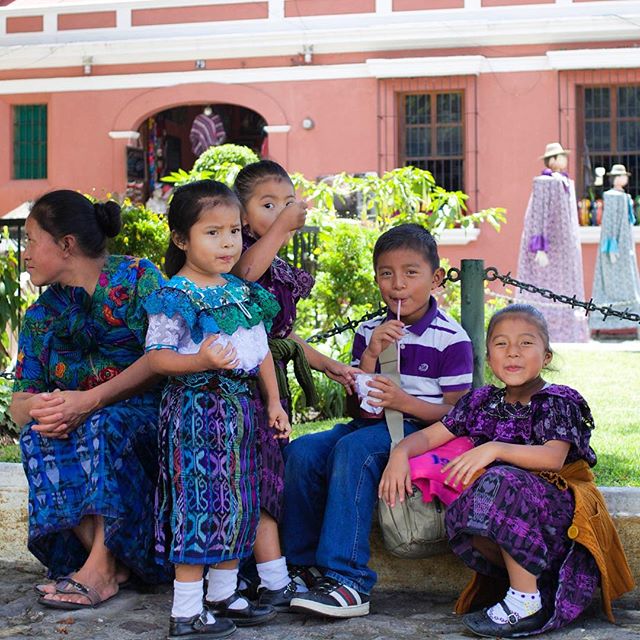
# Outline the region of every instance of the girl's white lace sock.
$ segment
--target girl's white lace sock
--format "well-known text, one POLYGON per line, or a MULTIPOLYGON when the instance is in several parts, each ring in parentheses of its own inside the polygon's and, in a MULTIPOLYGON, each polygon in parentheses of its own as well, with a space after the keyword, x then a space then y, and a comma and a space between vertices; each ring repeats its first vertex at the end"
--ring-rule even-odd
MULTIPOLYGON (((540 592, 530 593, 520 592, 510 587, 504 599, 504 601, 511 611, 517 614, 522 618, 528 617, 536 613, 542 608, 540 592)), ((499 603, 488 609, 487 614, 490 619, 499 624, 504 624, 508 622, 507 618, 507 614, 499 603)))

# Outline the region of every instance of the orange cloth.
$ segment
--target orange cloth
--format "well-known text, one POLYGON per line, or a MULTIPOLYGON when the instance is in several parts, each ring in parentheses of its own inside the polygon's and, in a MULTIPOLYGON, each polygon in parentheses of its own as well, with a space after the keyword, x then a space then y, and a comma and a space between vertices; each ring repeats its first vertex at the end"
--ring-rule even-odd
MULTIPOLYGON (((603 609, 610 621, 614 623, 611 602, 634 588, 635 584, 621 543, 615 526, 608 512, 604 498, 595 485, 592 471, 584 460, 565 465, 558 473, 549 471, 537 472, 540 476, 563 490, 570 489, 574 495, 575 507, 572 523, 567 531, 567 535, 583 546, 591 553, 599 569, 603 609)), ((460 595, 456 603, 455 612, 460 614, 468 612, 477 596, 486 596, 493 586, 491 578, 476 573, 460 595)))

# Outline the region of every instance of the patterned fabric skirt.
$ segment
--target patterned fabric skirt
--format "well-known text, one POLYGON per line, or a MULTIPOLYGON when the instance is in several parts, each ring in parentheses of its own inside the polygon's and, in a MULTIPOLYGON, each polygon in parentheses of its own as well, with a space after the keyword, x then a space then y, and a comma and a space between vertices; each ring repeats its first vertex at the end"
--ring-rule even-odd
POLYGON ((259 518, 259 474, 254 432, 252 405, 246 383, 235 383, 235 388, 213 389, 209 386, 189 386, 172 381, 165 387, 160 410, 161 475, 156 498, 156 550, 160 557, 169 558, 172 563, 189 564, 213 564, 227 560, 243 558, 251 554, 259 518))
POLYGON ((105 543, 114 556, 144 581, 156 583, 169 579, 171 567, 157 563, 154 551, 154 494, 158 471, 157 436, 158 394, 150 393, 114 404, 96 412, 65 439, 46 438, 31 430, 31 423, 23 429, 20 439, 23 464, 29 485, 29 550, 48 568, 50 577, 60 577, 79 569, 87 559, 87 552, 72 530, 87 515, 103 515, 105 526, 105 543))
POLYGON ((521 469, 505 465, 492 467, 454 501, 446 511, 446 524, 452 550, 472 569, 484 575, 506 578, 506 569, 491 564, 472 544, 473 536, 486 537, 503 549, 522 567, 537 577, 543 605, 549 612, 550 618, 542 628, 532 633, 547 631, 564 626, 573 620, 587 607, 598 584, 599 574, 594 560, 585 548, 569 539, 566 532, 573 519, 574 501, 570 490, 561 490, 537 475, 521 469))
MULTIPOLYGON (((253 396, 253 402, 256 424, 256 436, 260 459, 260 506, 279 523, 283 510, 284 478, 284 461, 282 451, 288 440, 274 438, 275 430, 268 425, 268 414, 258 391, 253 396)), ((288 400, 281 398, 281 403, 286 412, 288 405, 288 400)))

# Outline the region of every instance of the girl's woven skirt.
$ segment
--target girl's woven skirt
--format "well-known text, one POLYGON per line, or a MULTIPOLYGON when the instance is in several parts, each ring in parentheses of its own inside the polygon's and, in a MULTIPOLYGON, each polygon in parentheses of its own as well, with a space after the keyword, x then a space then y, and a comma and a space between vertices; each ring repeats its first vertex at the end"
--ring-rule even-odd
POLYGON ((473 537, 477 535, 491 540, 508 553, 522 567, 536 576, 543 604, 551 617, 542 630, 547 631, 564 626, 573 620, 587 607, 598 584, 599 574, 593 558, 584 547, 573 542, 567 534, 574 512, 574 500, 570 489, 563 490, 534 473, 508 465, 499 465, 490 468, 459 496, 447 509, 446 524, 452 550, 471 568, 480 573, 498 579, 507 577, 506 570, 491 564, 473 545, 473 537))
POLYGON ((243 558, 251 554, 259 518, 259 470, 255 442, 254 418, 250 396, 254 382, 218 376, 205 379, 195 375, 169 381, 164 391, 160 411, 160 432, 161 468, 156 500, 157 521, 156 525, 157 553, 174 563, 187 564, 215 564, 227 560, 243 558))

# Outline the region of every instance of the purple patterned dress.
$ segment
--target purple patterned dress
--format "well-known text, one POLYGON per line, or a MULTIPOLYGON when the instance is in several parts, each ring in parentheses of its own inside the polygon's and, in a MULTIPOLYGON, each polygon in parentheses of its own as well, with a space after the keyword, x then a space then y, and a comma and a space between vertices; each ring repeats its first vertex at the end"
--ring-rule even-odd
MULTIPOLYGON (((314 278, 304 270, 290 265, 279 257, 275 257, 270 267, 256 282, 275 296, 280 306, 280 311, 274 319, 268 334, 269 338, 287 338, 292 332, 296 317, 296 304, 299 299, 308 297, 314 284, 314 278)), ((281 450, 281 440, 274 439, 273 430, 269 428, 266 418, 267 414, 259 392, 254 394, 257 435, 262 461, 262 474, 260 491, 261 508, 265 510, 279 522, 282 512, 284 481, 284 463, 281 450)), ((256 242, 245 227, 243 231, 243 252, 256 242)), ((288 411, 289 398, 281 398, 282 406, 288 411)), ((286 368, 286 363, 275 361, 277 367, 286 368)))
MULTIPOLYGON (((507 464, 495 463, 454 501, 447 511, 446 526, 452 550, 471 568, 479 573, 501 579, 506 577, 505 569, 492 564, 472 546, 473 536, 486 537, 505 550, 523 567, 537 577, 543 604, 550 616, 544 627, 532 633, 539 633, 564 626, 574 620, 589 604, 599 581, 599 573, 594 559, 585 548, 571 540, 566 533, 573 519, 574 499, 570 490, 561 490, 535 473, 507 464)), ((511 404, 504 402, 504 390, 491 386, 482 387, 465 395, 442 421, 450 432, 458 436, 469 436, 477 446, 489 441, 541 445, 550 440, 562 440, 570 443, 566 464, 582 459, 592 466, 596 464, 596 456, 589 443, 593 420, 587 403, 574 389, 560 385, 550 385, 533 395, 529 405, 511 404)))
MULTIPOLYGON (((581 247, 578 235, 578 221, 574 182, 565 175, 545 169, 542 174, 534 179, 531 196, 526 210, 518 264, 518 279, 541 288, 549 289, 556 293, 575 297, 579 300, 584 300, 583 268, 581 247), (550 263, 544 267, 535 262, 536 251, 546 251, 550 263)), ((573 309, 567 305, 551 302, 539 294, 520 291, 516 295, 517 301, 534 305, 544 314, 552 342, 586 342, 589 338, 586 318, 583 311, 573 309)))

